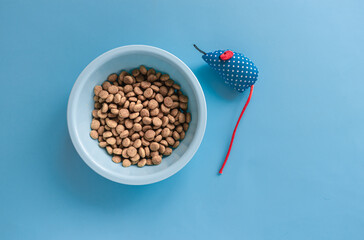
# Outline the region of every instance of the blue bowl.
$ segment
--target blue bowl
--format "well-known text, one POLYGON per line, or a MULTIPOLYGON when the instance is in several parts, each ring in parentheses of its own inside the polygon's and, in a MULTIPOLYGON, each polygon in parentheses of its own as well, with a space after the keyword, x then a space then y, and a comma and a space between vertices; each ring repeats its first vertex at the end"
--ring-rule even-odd
POLYGON ((207 112, 206 103, 203 91, 197 79, 193 73, 179 58, 164 50, 154 47, 142 45, 131 45, 116 48, 105 53, 93 60, 82 72, 79 76, 74 85, 69 98, 67 113, 68 128, 73 143, 77 151, 86 164, 99 174, 106 178, 116 182, 132 185, 139 185, 148 184, 160 181, 171 176, 183 168, 191 159, 197 150, 203 138, 205 130, 207 118, 207 112), (95 85, 99 85, 106 80, 109 73, 118 73, 122 70, 130 70, 141 65, 144 65, 169 74, 171 78, 181 85, 181 89, 189 98, 189 110, 192 116, 192 121, 184 139, 171 155, 163 158, 162 163, 156 166, 147 166, 140 168, 133 166, 126 168, 114 163, 104 149, 98 146, 98 141, 90 138, 90 126, 92 118, 91 113, 94 105, 93 96, 93 89, 95 85))

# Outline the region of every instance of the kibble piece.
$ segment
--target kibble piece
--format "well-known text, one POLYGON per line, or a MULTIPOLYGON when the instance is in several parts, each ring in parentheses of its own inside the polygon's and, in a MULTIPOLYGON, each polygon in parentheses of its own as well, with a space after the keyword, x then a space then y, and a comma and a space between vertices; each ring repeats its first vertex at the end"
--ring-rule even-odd
POLYGON ((175 128, 175 125, 171 124, 167 124, 167 126, 166 127, 172 130, 175 128))
POLYGON ((133 133, 131 137, 132 141, 134 141, 140 138, 140 135, 137 133, 133 133))
POLYGON ((182 89, 181 88, 180 85, 179 85, 175 83, 171 86, 175 89, 178 90, 182 89))
POLYGON ((103 133, 103 138, 105 139, 111 137, 113 135, 111 131, 107 131, 103 133))
POLYGON ((113 120, 111 120, 107 118, 106 121, 107 126, 109 126, 111 128, 116 128, 117 124, 117 122, 113 120))
POLYGON ((143 95, 147 98, 151 98, 153 94, 153 90, 151 88, 147 88, 144 92, 144 94, 143 95))
POLYGON ((98 118, 97 112, 99 111, 96 109, 95 108, 92 112, 92 116, 95 118, 98 118))
POLYGON ((111 85, 111 83, 107 81, 105 81, 102 85, 103 89, 107 91, 107 90, 111 85))
POLYGON ((125 130, 124 126, 119 124, 118 126, 117 124, 116 131, 118 134, 119 134, 125 130))
POLYGON ((191 122, 191 113, 187 113, 186 116, 186 122, 189 123, 191 122))
POLYGON ((176 125, 176 130, 179 134, 180 133, 184 130, 183 129, 182 125, 178 125, 177 127, 176 125))
POLYGON ((129 118, 133 120, 134 119, 138 117, 139 116, 139 112, 135 112, 137 113, 133 113, 129 115, 129 118))
POLYGON ((164 99, 162 95, 159 93, 157 94, 156 94, 155 98, 157 102, 162 103, 164 99))
POLYGON ((180 113, 179 116, 179 118, 178 119, 180 123, 185 123, 186 118, 185 120, 185 114, 184 113, 180 113))
POLYGON ((171 87, 173 86, 174 82, 174 81, 170 79, 166 81, 165 84, 166 86, 171 87))
POLYGON ((116 139, 112 137, 108 138, 107 137, 106 142, 110 145, 112 145, 116 143, 116 139))
POLYGON ((119 134, 121 135, 119 135, 121 139, 125 138, 125 137, 129 136, 129 131, 128 130, 124 130, 124 131, 119 134))
POLYGON ((183 103, 188 103, 188 97, 184 95, 180 95, 179 97, 179 101, 183 103))
POLYGON ((162 120, 161 119, 157 117, 153 117, 152 121, 154 126, 159 127, 162 125, 162 120))
POLYGON ((119 104, 120 105, 121 105, 125 104, 127 100, 125 96, 122 96, 120 101, 119 104))
POLYGON ((135 80, 132 76, 125 76, 123 80, 124 83, 128 85, 132 84, 136 81, 135 80))
POLYGON ((100 126, 97 131, 98 131, 99 135, 102 135, 104 133, 105 129, 105 127, 104 126, 100 126))
POLYGON ((151 83, 146 81, 142 81, 140 85, 142 87, 140 88, 146 89, 150 87, 151 85, 151 83))
POLYGON ((155 69, 151 68, 147 71, 147 74, 148 76, 152 74, 155 74, 156 73, 155 69))
POLYGON ((187 103, 179 103, 179 107, 183 110, 186 111, 188 107, 187 103))
POLYGON ((185 132, 183 130, 180 134, 180 138, 182 141, 185 137, 185 132))
POLYGON ((124 93, 126 94, 133 91, 133 86, 131 85, 125 85, 123 91, 124 89, 124 93))
POLYGON ((159 165, 161 163, 162 159, 160 155, 159 155, 152 157, 152 161, 154 165, 159 165))
POLYGON ((159 149, 159 144, 156 142, 152 142, 149 147, 150 147, 150 150, 153 151, 158 151, 159 149))
POLYGON ((175 109, 171 110, 170 116, 171 114, 174 118, 178 113, 179 112, 178 109, 175 109))
POLYGON ((168 96, 169 97, 165 97, 164 100, 164 102, 163 102, 165 106, 169 108, 172 107, 173 103, 173 102, 172 98, 168 96))
POLYGON ((105 102, 107 103, 111 103, 113 101, 114 97, 114 95, 112 94, 108 94, 110 95, 106 98, 105 102))
POLYGON ((122 166, 125 167, 130 167, 131 165, 131 161, 127 159, 124 159, 122 163, 122 166))
POLYGON ((162 81, 166 81, 170 78, 168 74, 163 74, 162 76, 161 74, 160 80, 162 81))
POLYGON ((175 140, 171 137, 167 137, 166 140, 171 147, 175 142, 175 140))
POLYGON ((152 74, 150 75, 148 75, 147 79, 149 82, 153 82, 157 80, 157 79, 156 75, 152 74))
POLYGON ((160 152, 155 151, 151 151, 150 155, 153 159, 154 156, 160 156, 159 153, 160 152))
MULTIPOLYGON (((127 129, 131 129, 133 126, 134 125, 132 120, 130 119, 126 119, 124 124, 127 129)), ((129 132, 129 134, 133 134, 131 133, 129 132)))
POLYGON ((118 92, 116 95, 115 93, 114 102, 116 103, 120 103, 122 97, 118 92))
MULTIPOLYGON (((159 92, 159 87, 155 85, 151 85, 152 90, 156 93, 157 92, 159 92)), ((154 97, 155 99, 155 96, 154 97)))
POLYGON ((127 149, 127 153, 129 157, 134 157, 137 153, 137 151, 135 147, 132 146, 127 149))
POLYGON ((149 117, 150 115, 149 111, 146 109, 142 109, 140 112, 140 116, 143 117, 149 117))
POLYGON ((119 112, 119 116, 120 118, 124 118, 124 119, 128 117, 129 117, 129 110, 124 108, 125 109, 120 109, 119 112))
POLYGON ((118 115, 119 114, 119 110, 117 109, 111 109, 110 112, 115 115, 118 115))
POLYGON ((97 84, 94 88, 94 93, 97 97, 99 94, 101 90, 102 92, 102 87, 98 85, 97 84))
POLYGON ((131 142, 129 138, 124 138, 122 141, 123 148, 124 147, 129 147, 131 142))
POLYGON ((113 129, 112 127, 111 131, 113 135, 113 136, 117 137, 118 135, 114 127, 113 129))
POLYGON ((189 127, 189 124, 188 123, 184 123, 183 126, 184 131, 187 131, 189 127))
POLYGON ((163 141, 162 139, 159 143, 167 147, 168 145, 167 141, 163 139, 163 141))
POLYGON ((109 104, 103 103, 101 108, 101 112, 104 113, 106 113, 108 110, 108 105, 109 104))
POLYGON ((159 142, 161 141, 163 137, 161 136, 163 135, 157 135, 154 140, 154 141, 159 142))
POLYGON ((176 131, 174 131, 172 135, 172 136, 176 141, 180 139, 180 134, 176 131))
POLYGON ((142 123, 146 125, 150 125, 152 123, 152 119, 149 117, 143 117, 142 119, 142 123))
POLYGON ((117 86, 113 85, 112 84, 109 88, 108 86, 108 91, 110 94, 114 94, 118 93, 118 89, 119 90, 117 86))
POLYGON ((91 123, 91 129, 95 130, 99 129, 100 125, 100 121, 99 121, 95 119, 93 119, 91 123))
POLYGON ((98 95, 101 99, 106 99, 109 95, 109 93, 107 91, 103 90, 101 90, 98 95))
POLYGON ((156 108, 152 110, 151 109, 150 114, 152 116, 157 116, 159 114, 159 110, 160 109, 156 108))
POLYGON ((109 155, 111 155, 113 151, 112 147, 110 146, 106 146, 106 150, 109 155))
POLYGON ((158 102, 156 100, 152 99, 151 99, 148 104, 148 108, 152 110, 157 108, 158 106, 158 102))
POLYGON ((155 132, 153 130, 150 130, 146 131, 146 132, 144 136, 145 139, 149 141, 152 141, 153 140, 155 136, 155 132))
POLYGON ((147 74, 147 70, 145 66, 141 65, 139 68, 141 74, 146 75, 147 74))
POLYGON ((177 148, 179 146, 180 142, 179 141, 175 141, 175 142, 172 147, 175 148, 177 148))
POLYGON ((136 104, 133 109, 134 112, 139 112, 143 109, 143 105, 141 104, 136 104))
MULTIPOLYGON (((143 138, 141 140, 142 141, 142 144, 143 146, 149 146, 150 145, 150 142, 147 141, 147 140, 145 140, 144 135, 143 138)), ((144 134, 145 135, 145 134, 144 134)))
POLYGON ((110 74, 107 79, 107 80, 111 82, 115 82, 118 78, 118 75, 114 73, 112 74, 110 74))
POLYGON ((99 145, 101 148, 105 148, 107 145, 107 143, 105 141, 101 141, 100 143, 99 141, 99 145))
POLYGON ((97 131, 96 130, 92 130, 90 133, 91 138, 96 139, 98 139, 99 135, 97 131))
POLYGON ((153 128, 151 127, 153 126, 148 125, 144 125, 146 126, 143 126, 142 131, 145 132, 153 128))
POLYGON ((159 90, 159 92, 163 97, 167 96, 168 92, 168 88, 165 86, 161 86, 159 90))
POLYGON ((113 150, 113 154, 117 155, 121 155, 122 151, 122 149, 120 148, 114 148, 113 150))
POLYGON ((140 139, 136 139, 133 144, 134 147, 138 149, 139 148, 141 147, 142 143, 140 139))
POLYGON ((171 132, 169 128, 164 128, 161 133, 162 137, 167 138, 169 136, 170 132, 171 132))
POLYGON ((112 159, 113 162, 116 163, 120 163, 121 161, 121 157, 119 156, 113 156, 112 159))
POLYGON ((169 88, 167 95, 170 96, 172 96, 174 94, 175 90, 173 88, 169 88))
POLYGON ((127 100, 126 100, 123 106, 123 108, 128 109, 130 104, 131 103, 127 100))
POLYGON ((145 151, 145 149, 141 147, 138 149, 138 152, 141 158, 144 158, 146 156, 145 151))
POLYGON ((168 156, 171 155, 172 151, 173 151, 172 148, 166 147, 165 150, 164 155, 168 156))
POLYGON ((135 124, 136 123, 139 123, 142 119, 141 115, 140 117, 139 115, 138 117, 134 119, 135 124))
POLYGON ((144 147, 145 152, 145 156, 148 157, 150 157, 150 151, 149 147, 144 147))
POLYGON ((133 157, 129 159, 133 162, 134 162, 138 161, 140 158, 141 157, 137 154, 133 157))
POLYGON ((146 159, 141 159, 137 164, 138 167, 144 167, 146 164, 146 159))
POLYGON ((162 127, 165 127, 169 122, 169 120, 167 116, 163 116, 162 119, 162 127))
MULTIPOLYGON (((180 106, 180 104, 179 102, 173 102, 172 107, 171 105, 171 109, 173 109, 177 108, 177 110, 180 106)), ((181 103, 181 104, 185 104, 183 103, 181 103)))
POLYGON ((127 153, 127 148, 124 148, 122 151, 122 157, 125 158, 129 158, 128 154, 127 153))
POLYGON ((170 112, 170 108, 167 107, 163 104, 161 104, 161 109, 162 113, 167 114, 170 112))

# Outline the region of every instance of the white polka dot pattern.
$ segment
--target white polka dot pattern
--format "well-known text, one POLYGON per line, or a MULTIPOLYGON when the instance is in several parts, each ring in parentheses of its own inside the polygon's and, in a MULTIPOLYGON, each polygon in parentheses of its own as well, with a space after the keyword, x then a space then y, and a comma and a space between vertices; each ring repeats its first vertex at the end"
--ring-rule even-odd
POLYGON ((236 90, 240 92, 244 92, 248 88, 255 83, 258 77, 258 70, 254 63, 242 54, 234 52, 233 58, 224 61, 219 58, 220 55, 226 51, 223 50, 218 50, 218 51, 207 53, 201 57, 224 79, 226 84, 227 84, 236 90))

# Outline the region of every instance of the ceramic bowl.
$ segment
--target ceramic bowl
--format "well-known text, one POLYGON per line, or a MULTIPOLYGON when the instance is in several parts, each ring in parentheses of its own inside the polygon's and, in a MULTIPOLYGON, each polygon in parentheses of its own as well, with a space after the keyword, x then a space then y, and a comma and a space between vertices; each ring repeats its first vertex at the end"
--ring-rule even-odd
POLYGON ((203 91, 197 79, 191 70, 179 58, 164 50, 155 47, 142 45, 132 45, 116 48, 105 53, 93 60, 81 73, 73 86, 69 99, 67 113, 68 128, 73 143, 77 151, 86 164, 99 174, 106 178, 119 183, 134 185, 139 185, 148 184, 160 181, 169 177, 179 171, 190 161, 197 150, 203 138, 205 130, 207 118, 207 112, 206 103, 203 91), (164 157, 160 165, 152 166, 147 166, 140 168, 134 165, 126 168, 114 163, 104 149, 98 146, 98 141, 90 138, 90 125, 92 118, 91 113, 94 107, 93 94, 93 89, 95 85, 99 85, 106 80, 109 74, 114 73, 118 73, 122 70, 131 70, 141 65, 153 68, 163 73, 168 73, 172 79, 181 85, 181 89, 185 95, 189 96, 189 111, 191 112, 192 120, 184 140, 182 140, 178 148, 176 148, 170 156, 164 157))

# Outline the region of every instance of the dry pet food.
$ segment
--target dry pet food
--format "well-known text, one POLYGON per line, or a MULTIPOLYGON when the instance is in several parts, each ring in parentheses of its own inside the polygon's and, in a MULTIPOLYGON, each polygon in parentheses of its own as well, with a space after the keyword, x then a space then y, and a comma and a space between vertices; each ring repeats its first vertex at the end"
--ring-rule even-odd
POLYGON ((90 137, 99 141, 99 146, 103 148, 112 156, 111 160, 116 163, 120 163, 124 167, 135 165, 142 167, 146 165, 157 165, 161 163, 163 156, 167 156, 171 154, 173 150, 179 146, 181 140, 183 140, 188 129, 191 119, 191 115, 188 111, 188 97, 182 93, 180 86, 172 80, 168 74, 163 74, 153 69, 147 69, 144 65, 129 72, 123 71, 119 74, 114 73, 108 76, 107 80, 100 85, 94 86, 94 109, 92 113, 93 118, 91 124, 91 128, 90 137))

